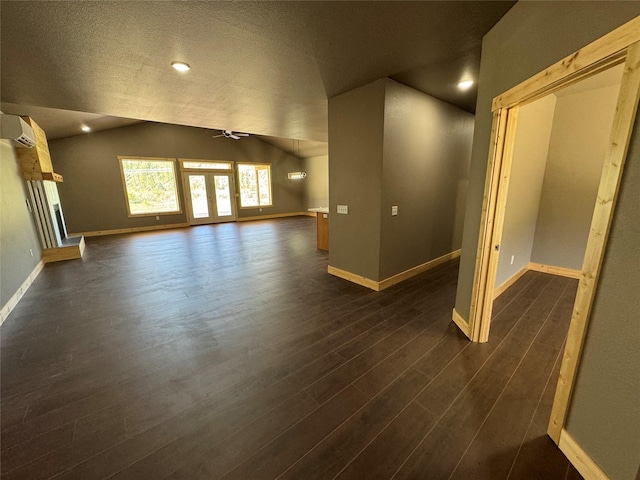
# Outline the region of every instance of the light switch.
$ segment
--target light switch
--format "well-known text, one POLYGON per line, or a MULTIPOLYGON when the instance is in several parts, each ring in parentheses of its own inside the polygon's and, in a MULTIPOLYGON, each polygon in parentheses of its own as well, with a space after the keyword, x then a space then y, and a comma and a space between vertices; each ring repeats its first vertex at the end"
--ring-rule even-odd
POLYGON ((348 214, 348 206, 346 205, 337 205, 337 213, 340 214, 348 214))
POLYGON ((397 216, 398 214, 398 206, 392 206, 391 213, 392 216, 397 216))

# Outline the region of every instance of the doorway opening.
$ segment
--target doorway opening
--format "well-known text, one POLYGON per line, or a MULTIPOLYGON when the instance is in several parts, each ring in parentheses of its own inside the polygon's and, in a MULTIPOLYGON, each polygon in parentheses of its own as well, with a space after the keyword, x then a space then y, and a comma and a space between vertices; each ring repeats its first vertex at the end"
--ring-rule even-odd
MULTIPOLYGON (((597 287, 629 144, 640 97, 640 18, 636 18, 497 97, 493 101, 493 123, 478 246, 473 290, 468 322, 454 311, 454 320, 473 342, 486 342, 489 337, 492 310, 499 265, 502 238, 506 215, 512 164, 518 135, 520 113, 525 111, 525 106, 575 84, 622 65, 622 76, 611 123, 597 190, 595 205, 591 201, 592 211, 582 266, 578 269, 563 267, 565 271, 546 269, 552 273, 574 274, 580 280, 573 310, 550 420, 548 434, 566 454, 570 449, 570 437, 564 429, 571 397, 578 369, 587 327, 597 287)), ((511 266, 512 255, 506 255, 507 266, 511 266)), ((528 192, 523 189, 512 194, 528 192)), ((544 176, 541 192, 544 188, 544 176)), ((539 204, 539 213, 543 207, 539 204)))
POLYGON ((182 183, 187 213, 190 225, 197 225, 236 221, 235 182, 232 167, 232 162, 222 162, 198 161, 181 159, 182 183))
POLYGON ((592 219, 623 72, 623 65, 619 65, 561 89, 519 108, 510 169, 502 184, 506 197, 500 235, 496 235, 496 269, 493 297, 497 297, 506 290, 526 272, 532 270, 579 279, 585 254, 592 219))

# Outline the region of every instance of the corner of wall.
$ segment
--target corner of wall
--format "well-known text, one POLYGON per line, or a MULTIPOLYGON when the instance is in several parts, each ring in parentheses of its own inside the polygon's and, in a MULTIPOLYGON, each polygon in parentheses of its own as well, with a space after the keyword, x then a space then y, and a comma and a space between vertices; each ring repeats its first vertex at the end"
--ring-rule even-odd
POLYGON ((1 154, 0 169, 0 201, 2 205, 9 205, 13 207, 0 209, 0 230, 1 234, 0 249, 0 269, 2 273, 0 277, 0 306, 5 307, 15 300, 15 295, 19 293, 40 262, 42 252, 34 221, 28 209, 26 186, 21 174, 15 148, 9 141, 3 139, 0 143, 1 154))

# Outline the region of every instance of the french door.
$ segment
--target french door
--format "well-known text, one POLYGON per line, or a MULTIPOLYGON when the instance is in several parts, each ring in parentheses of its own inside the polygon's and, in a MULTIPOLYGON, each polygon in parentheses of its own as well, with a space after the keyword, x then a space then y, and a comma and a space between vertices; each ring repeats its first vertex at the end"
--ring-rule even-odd
POLYGON ((235 206, 235 197, 233 177, 231 173, 197 172, 183 172, 183 185, 187 202, 187 209, 190 224, 195 225, 235 221, 236 217, 235 206))

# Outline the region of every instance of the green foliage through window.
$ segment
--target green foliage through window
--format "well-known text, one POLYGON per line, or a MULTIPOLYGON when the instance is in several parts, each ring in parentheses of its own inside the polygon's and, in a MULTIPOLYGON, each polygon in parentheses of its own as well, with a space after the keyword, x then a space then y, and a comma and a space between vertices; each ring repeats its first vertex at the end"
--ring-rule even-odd
POLYGON ((260 164, 238 164, 238 171, 240 191, 240 202, 242 207, 251 207, 272 206, 271 191, 271 184, 270 165, 260 164))
POLYGON ((180 210, 178 199, 174 160, 133 159, 121 159, 121 165, 126 191, 126 196, 129 206, 130 215, 140 215, 179 212, 180 210))

